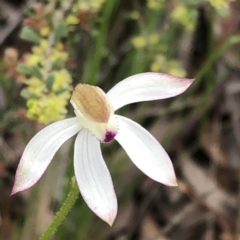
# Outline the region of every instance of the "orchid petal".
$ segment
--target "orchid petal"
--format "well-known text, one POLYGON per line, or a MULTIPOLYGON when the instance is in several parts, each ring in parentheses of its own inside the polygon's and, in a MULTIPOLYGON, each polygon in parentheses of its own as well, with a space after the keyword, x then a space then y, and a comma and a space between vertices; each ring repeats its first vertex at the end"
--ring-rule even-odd
POLYGON ((130 158, 133 162, 141 171, 154 180, 170 186, 177 186, 176 179, 172 163, 167 153, 155 138, 147 131, 135 122, 127 118, 117 115, 117 118, 119 122, 119 131, 115 138, 125 150, 130 158))
POLYGON ((74 166, 75 174, 80 191, 85 201, 91 210, 103 220, 107 222, 110 226, 114 222, 117 212, 117 200, 114 189, 111 177, 107 167, 101 153, 100 144, 98 140, 87 130, 83 129, 78 135, 75 142, 74 151, 74 166))
POLYGON ((178 95, 185 91, 191 84, 194 79, 190 79, 178 77, 168 74, 158 73, 152 72, 143 73, 134 75, 123 80, 114 86, 107 94, 108 97, 113 106, 114 110, 116 110, 128 104, 138 102, 155 100, 164 99, 178 95))
POLYGON ((48 126, 36 134, 31 140, 26 147, 23 154, 17 169, 14 186, 11 195, 16 193, 27 189, 34 185, 40 178, 50 163, 53 157, 57 151, 63 143, 74 135, 82 128, 77 118, 73 118, 62 120, 54 123, 48 126))

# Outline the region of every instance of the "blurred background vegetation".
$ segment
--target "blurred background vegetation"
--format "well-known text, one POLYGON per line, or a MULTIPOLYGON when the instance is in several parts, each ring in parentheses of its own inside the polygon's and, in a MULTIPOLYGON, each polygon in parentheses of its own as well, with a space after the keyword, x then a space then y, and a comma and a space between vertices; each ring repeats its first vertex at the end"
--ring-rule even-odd
POLYGON ((179 183, 179 188, 170 188, 152 181, 135 168, 124 152, 116 142, 102 145, 103 154, 112 175, 119 202, 119 212, 112 228, 95 216, 88 208, 80 196, 69 214, 52 239, 111 240, 208 240, 216 239, 229 240, 240 240, 240 59, 240 1, 208 0, 49 0, 42 1, 25 0, 0 0, 0 240, 36 240, 46 230, 68 193, 73 172, 72 159, 72 141, 63 145, 41 180, 31 189, 13 196, 9 197, 13 184, 15 171, 24 148, 31 138, 45 125, 68 116, 73 116, 73 111, 68 101, 73 87, 80 82, 97 85, 106 91, 118 82, 131 75, 142 72, 151 71, 164 72, 183 77, 196 78, 194 84, 182 95, 173 99, 131 105, 125 107, 118 112, 139 122, 151 132, 167 150, 173 161, 179 183))

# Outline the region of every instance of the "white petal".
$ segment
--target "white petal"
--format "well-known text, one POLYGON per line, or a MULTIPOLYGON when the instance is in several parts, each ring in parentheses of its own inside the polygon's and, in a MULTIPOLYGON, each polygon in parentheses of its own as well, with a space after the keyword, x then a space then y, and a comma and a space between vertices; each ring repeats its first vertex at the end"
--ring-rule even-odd
POLYGON ((108 97, 113 106, 114 110, 116 110, 128 104, 138 102, 156 100, 163 99, 175 96, 183 92, 190 86, 194 79, 190 79, 178 77, 168 74, 149 72, 146 73, 143 73, 134 75, 123 80, 114 86, 107 94, 108 97))
POLYGON ((170 186, 177 186, 176 179, 172 163, 167 153, 155 138, 147 131, 135 122, 127 118, 117 115, 119 122, 119 131, 115 138, 121 145, 125 150, 133 162, 141 171, 154 180, 170 186))
POLYGON ((117 200, 114 189, 111 177, 107 167, 101 153, 100 143, 88 130, 84 129, 77 136, 74 148, 74 164, 75 174, 79 187, 81 193, 85 201, 91 210, 103 220, 107 222, 110 226, 114 222, 117 212, 117 200))
POLYGON ((82 128, 78 121, 76 117, 73 118, 62 120, 54 123, 48 126, 36 134, 27 145, 25 149, 17 169, 14 186, 12 192, 13 195, 17 192, 25 190, 29 188, 35 184, 40 178, 45 171, 52 159, 55 154, 60 147, 63 143, 74 135, 82 128))

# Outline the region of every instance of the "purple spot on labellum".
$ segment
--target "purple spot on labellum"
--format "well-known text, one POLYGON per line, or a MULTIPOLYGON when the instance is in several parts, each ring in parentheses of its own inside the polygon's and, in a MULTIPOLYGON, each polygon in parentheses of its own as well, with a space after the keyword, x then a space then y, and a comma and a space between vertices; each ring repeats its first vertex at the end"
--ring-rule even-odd
POLYGON ((112 141, 115 137, 117 133, 109 131, 106 131, 105 137, 103 141, 103 142, 107 143, 105 142, 109 142, 112 141))

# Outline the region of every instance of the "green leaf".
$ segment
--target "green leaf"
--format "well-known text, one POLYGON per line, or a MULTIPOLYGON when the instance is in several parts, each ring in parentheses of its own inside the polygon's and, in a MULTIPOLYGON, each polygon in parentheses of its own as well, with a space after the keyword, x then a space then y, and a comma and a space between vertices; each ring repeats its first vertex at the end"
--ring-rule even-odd
POLYGON ((30 67, 24 64, 19 64, 16 69, 17 69, 18 72, 26 74, 30 74, 31 72, 30 68, 28 68, 30 67))
POLYGON ((37 66, 29 66, 25 64, 19 64, 17 67, 17 71, 21 73, 23 73, 27 75, 31 75, 36 77, 41 80, 43 79, 42 75, 37 66))
POLYGON ((66 24, 64 22, 60 22, 54 31, 54 41, 55 43, 59 42, 61 38, 63 38, 66 34, 66 24))
POLYGON ((42 75, 38 68, 39 67, 33 66, 32 67, 32 75, 36 77, 41 80, 43 79, 42 75))
POLYGON ((65 92, 69 90, 68 89, 62 88, 54 92, 56 95, 60 95, 65 92))
POLYGON ((51 74, 47 77, 46 84, 47 88, 50 92, 52 90, 52 86, 53 86, 55 80, 55 76, 52 74, 51 74))
POLYGON ((23 98, 28 99, 31 97, 31 94, 28 89, 24 88, 26 89, 22 89, 20 93, 20 94, 23 98))
POLYGON ((221 9, 216 9, 216 10, 221 16, 226 17, 229 15, 229 9, 227 8, 219 8, 221 9))
POLYGON ((39 44, 41 39, 41 37, 34 31, 30 28, 28 27, 23 27, 21 30, 20 34, 20 38, 24 40, 39 44))

